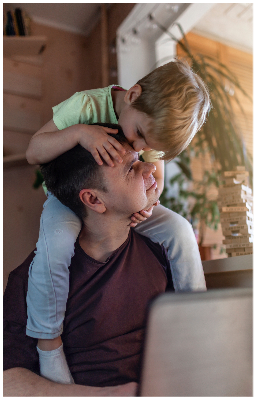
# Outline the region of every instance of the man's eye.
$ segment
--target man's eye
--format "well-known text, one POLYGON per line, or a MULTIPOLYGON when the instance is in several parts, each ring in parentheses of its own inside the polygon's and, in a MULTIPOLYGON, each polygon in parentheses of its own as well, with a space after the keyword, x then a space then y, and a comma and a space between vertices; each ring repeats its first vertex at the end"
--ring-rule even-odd
POLYGON ((133 169, 133 164, 129 169, 128 173, 129 172, 130 173, 133 169))
POLYGON ((137 129, 137 134, 139 137, 143 137, 139 129, 137 129))

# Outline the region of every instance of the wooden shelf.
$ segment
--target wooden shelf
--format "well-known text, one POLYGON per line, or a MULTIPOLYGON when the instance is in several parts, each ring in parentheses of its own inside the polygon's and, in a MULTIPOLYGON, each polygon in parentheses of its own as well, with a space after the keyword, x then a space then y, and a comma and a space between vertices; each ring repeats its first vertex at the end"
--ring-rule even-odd
POLYGON ((35 56, 40 55, 43 51, 46 45, 47 38, 44 36, 3 36, 3 57, 28 56, 35 56))
POLYGON ((16 154, 5 156, 3 158, 3 167, 4 169, 9 168, 20 166, 24 166, 29 165, 26 158, 25 153, 20 153, 22 154, 16 154))

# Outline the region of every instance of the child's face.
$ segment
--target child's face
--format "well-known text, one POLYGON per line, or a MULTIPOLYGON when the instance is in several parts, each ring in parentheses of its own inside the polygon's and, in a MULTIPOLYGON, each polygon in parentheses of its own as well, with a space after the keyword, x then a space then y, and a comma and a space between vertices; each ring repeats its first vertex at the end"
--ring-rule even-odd
POLYGON ((150 118, 147 114, 138 111, 130 105, 126 104, 120 114, 118 122, 121 127, 122 127, 124 134, 136 152, 143 150, 148 151, 152 149, 162 151, 159 148, 159 144, 156 143, 148 134, 150 126, 153 122, 152 118, 150 118))

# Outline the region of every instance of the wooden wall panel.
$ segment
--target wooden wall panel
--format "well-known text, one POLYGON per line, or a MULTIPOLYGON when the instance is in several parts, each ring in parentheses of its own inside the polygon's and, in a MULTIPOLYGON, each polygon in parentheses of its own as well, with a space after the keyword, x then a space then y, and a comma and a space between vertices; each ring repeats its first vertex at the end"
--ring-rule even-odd
MULTIPOLYGON (((4 72, 7 71, 11 72, 14 74, 18 74, 27 75, 27 76, 36 78, 41 79, 42 77, 42 72, 41 65, 39 66, 38 64, 30 63, 21 62, 10 58, 3 58, 3 68, 4 72)), ((34 61, 37 58, 33 58, 34 61)))
MULTIPOLYGON (((27 62, 19 62, 8 59, 4 59, 4 77, 8 77, 8 74, 13 74, 14 79, 20 86, 26 83, 18 93, 14 90, 7 89, 6 80, 4 85, 5 91, 3 99, 4 134, 3 138, 5 155, 21 153, 25 153, 27 146, 32 134, 52 118, 52 107, 70 96, 77 91, 86 89, 88 76, 89 64, 85 47, 86 37, 39 25, 33 23, 32 30, 32 35, 47 35, 47 45, 45 51, 39 58, 39 62, 33 65, 33 59, 29 58, 27 62), (41 93, 40 98, 32 98, 28 86, 37 80, 41 80, 41 93)), ((4 287, 10 271, 18 266, 36 246, 39 230, 40 217, 46 196, 41 188, 37 190, 33 188, 36 166, 30 166, 20 166, 4 169, 3 176, 3 207, 4 223, 3 230, 4 250, 3 254, 4 272, 4 287)))
POLYGON ((40 100, 42 95, 42 68, 34 65, 15 61, 11 59, 4 58, 3 63, 3 106, 4 110, 3 117, 3 123, 4 129, 16 131, 35 133, 40 128, 41 124, 42 104, 40 100))
MULTIPOLYGON (((42 55, 43 59, 42 73, 43 87, 42 116, 42 126, 52 118, 52 107, 72 96, 75 92, 84 90, 89 88, 90 79, 91 61, 87 49, 88 38, 82 35, 77 34, 38 24, 32 23, 32 31, 33 35, 44 36, 48 37, 46 47, 42 55)), ((95 53, 98 46, 96 43, 95 53)), ((99 69, 101 69, 99 64, 99 69)))
MULTIPOLYGON (((9 93, 4 93, 4 115, 6 110, 16 108, 19 112, 30 113, 41 116, 41 126, 52 118, 52 108, 78 91, 101 87, 100 25, 98 24, 88 38, 83 36, 38 24, 32 22, 32 35, 47 36, 46 48, 43 54, 37 58, 20 58, 23 62, 16 64, 10 60, 5 63, 6 69, 15 70, 20 74, 42 79, 42 95, 40 99, 34 99, 9 93)), ((4 241, 4 287, 10 271, 18 266, 36 246, 39 229, 39 221, 45 197, 42 189, 36 190, 32 188, 35 177, 35 167, 30 166, 4 170, 3 180, 4 205, 3 203, 4 223, 3 235, 4 241)), ((108 19, 109 34, 113 37, 117 28, 130 11, 134 4, 112 4, 108 12, 108 19)), ((23 151, 27 144, 33 129, 28 132, 15 131, 16 142, 14 151, 23 151)), ((3 136, 8 153, 14 132, 6 129, 3 136)))
POLYGON ((27 132, 34 133, 42 126, 41 119, 41 115, 34 112, 30 112, 25 110, 20 110, 15 108, 4 102, 4 107, 3 124, 4 128, 9 130, 27 132))
POLYGON ((40 98, 42 95, 42 87, 41 68, 33 65, 29 65, 22 63, 18 62, 14 62, 10 59, 4 59, 3 66, 3 89, 5 93, 10 93, 23 96, 35 98, 40 98))
POLYGON ((11 93, 19 95, 25 95, 31 97, 40 98, 42 94, 42 83, 39 79, 16 73, 14 73, 9 71, 5 71, 4 74, 3 86, 3 90, 7 93, 11 93))
POLYGON ((23 132, 16 132, 5 130, 3 132, 3 138, 4 156, 8 156, 8 155, 24 153, 25 154, 27 148, 30 140, 31 139, 31 135, 23 132))

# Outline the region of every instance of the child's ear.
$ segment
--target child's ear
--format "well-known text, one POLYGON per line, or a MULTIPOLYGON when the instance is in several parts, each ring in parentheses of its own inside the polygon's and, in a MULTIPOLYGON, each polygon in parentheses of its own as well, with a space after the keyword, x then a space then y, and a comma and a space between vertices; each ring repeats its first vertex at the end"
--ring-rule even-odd
POLYGON ((140 96, 142 92, 142 89, 140 85, 138 84, 136 84, 130 88, 126 93, 124 99, 125 102, 130 105, 130 104, 140 96))
POLYGON ((84 203, 85 206, 96 212, 101 213, 103 213, 107 210, 103 201, 96 190, 88 189, 84 189, 80 191, 79 196, 80 200, 84 203))

